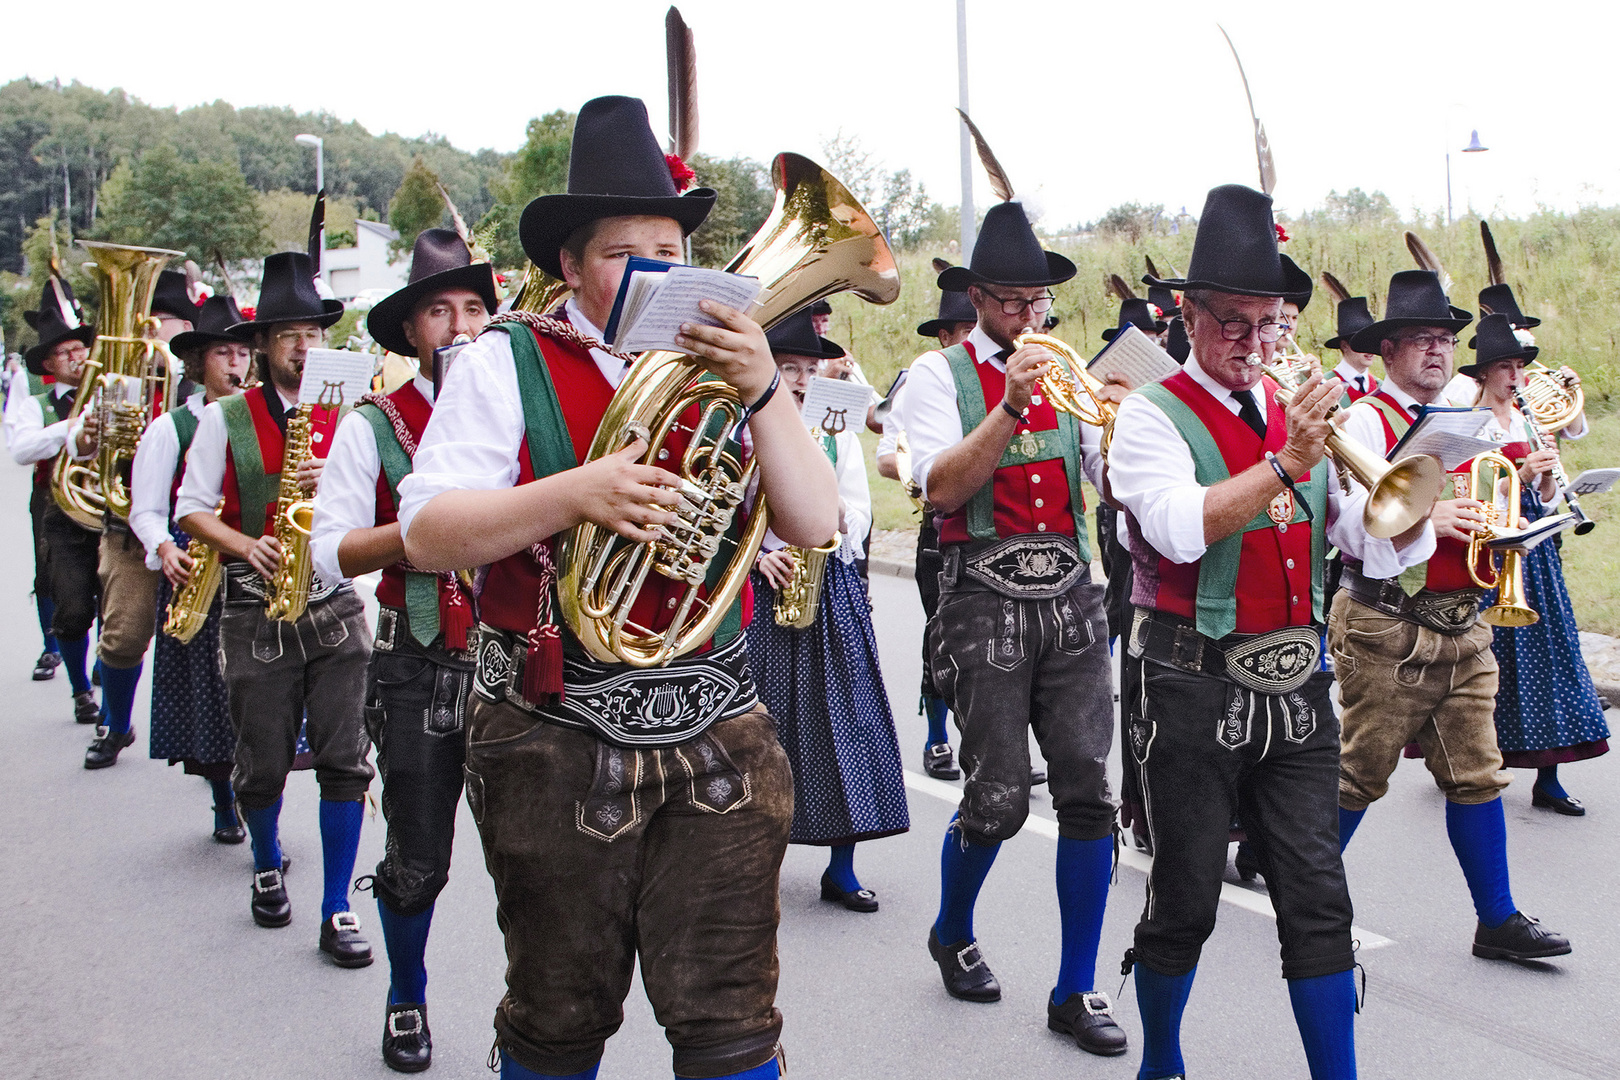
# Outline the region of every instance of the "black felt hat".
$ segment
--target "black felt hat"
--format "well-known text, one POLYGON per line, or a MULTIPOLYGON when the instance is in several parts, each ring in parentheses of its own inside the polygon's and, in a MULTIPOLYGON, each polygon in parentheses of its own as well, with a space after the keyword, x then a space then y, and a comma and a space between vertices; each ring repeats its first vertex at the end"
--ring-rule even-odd
POLYGON ((234 298, 227 293, 207 297, 192 319, 194 329, 177 335, 168 343, 172 352, 183 357, 192 350, 204 350, 209 346, 220 342, 247 343, 247 334, 238 328, 245 324, 234 298))
POLYGON ((1183 318, 1178 315, 1169 322, 1165 349, 1177 363, 1184 364, 1191 352, 1189 339, 1188 339, 1183 318))
POLYGON ((1368 308, 1368 301, 1366 297, 1352 297, 1338 302, 1337 310, 1336 335, 1325 342, 1323 347, 1339 349, 1350 347, 1350 339, 1359 331, 1372 325, 1375 321, 1368 308))
MULTIPOLYGON (((1488 286, 1480 291, 1478 298, 1482 321, 1486 313, 1506 315, 1511 326, 1517 329, 1529 329, 1541 325, 1541 319, 1525 316, 1518 306, 1511 287, 1505 284, 1488 286)), ((1469 348, 1476 348, 1477 337, 1468 342, 1469 348)))
POLYGON ((1128 326, 1134 325, 1145 333, 1155 335, 1164 332, 1168 326, 1166 322, 1155 318, 1153 307, 1147 299, 1126 299, 1121 303, 1117 326, 1105 329, 1100 333, 1103 340, 1110 341, 1128 326))
POLYGON ((367 327, 371 337, 389 351, 404 356, 413 356, 417 353, 403 333, 403 324, 422 298, 443 290, 457 288, 473 291, 483 299, 487 313, 494 315, 498 303, 493 269, 488 262, 473 262, 467 245, 455 231, 435 228, 422 231, 415 241, 407 285, 375 304, 367 315, 367 327))
POLYGON ((1147 301, 1159 309, 1160 317, 1167 320, 1171 319, 1180 314, 1180 307, 1172 290, 1168 287, 1153 285, 1147 291, 1147 301))
POLYGON ((1301 313, 1307 308, 1314 291, 1313 279, 1285 253, 1280 253, 1279 257, 1282 263, 1288 290, 1282 294, 1284 300, 1294 304, 1301 313))
POLYGON ((1270 196, 1235 183, 1210 190, 1198 224, 1190 263, 1185 278, 1161 279, 1146 274, 1142 280, 1150 286, 1162 286, 1176 290, 1205 289, 1246 296, 1280 297, 1299 293, 1310 285, 1308 277, 1296 265, 1290 273, 1279 251, 1270 196))
POLYGON ((1026 216, 1022 204, 1002 201, 988 210, 976 240, 969 266, 952 266, 940 274, 937 280, 941 290, 963 292, 971 285, 986 284, 1020 288, 1050 286, 1069 280, 1076 272, 1075 264, 1060 254, 1043 250, 1026 216))
POLYGON ((1528 363, 1537 357, 1539 350, 1535 345, 1527 345, 1520 341, 1508 316, 1502 313, 1493 313, 1482 318, 1478 323, 1476 336, 1471 344, 1476 350, 1474 362, 1457 368, 1458 373, 1478 378, 1483 373, 1483 369, 1496 361, 1520 358, 1528 363))
POLYGON ((937 315, 934 319, 923 322, 917 326, 917 334, 926 337, 937 338, 938 334, 953 325, 960 322, 976 323, 978 315, 964 291, 942 291, 937 315))
POLYGON ((572 137, 567 193, 539 197, 526 206, 520 218, 519 235, 524 251, 541 269, 555 277, 561 278, 560 247, 575 230, 589 222, 608 217, 638 215, 668 217, 678 221, 684 234, 689 234, 704 221, 718 197, 713 189, 699 188, 679 193, 668 161, 651 129, 646 108, 641 99, 619 96, 595 98, 581 106, 572 137))
POLYGON ((773 354, 789 354, 822 359, 833 359, 845 356, 845 350, 837 344, 816 334, 812 322, 812 309, 807 307, 800 310, 773 326, 766 335, 773 354))
POLYGON ((245 333, 271 324, 294 322, 314 322, 323 327, 329 327, 341 318, 345 306, 338 300, 321 298, 315 288, 311 260, 306 252, 282 252, 268 256, 264 262, 259 296, 253 319, 239 323, 237 329, 245 333))
POLYGON ((1403 328, 1430 326, 1458 332, 1472 321, 1471 313, 1450 305, 1436 274, 1426 270, 1409 270, 1395 273, 1391 278, 1384 318, 1357 331, 1349 340, 1353 351, 1374 354, 1381 352, 1381 341, 1395 331, 1403 328))
POLYGON ((195 323, 198 313, 198 306, 191 301, 186 275, 180 271, 164 270, 159 275, 155 288, 150 310, 152 314, 166 313, 178 318, 195 323))
POLYGON ((79 323, 72 313, 63 311, 51 286, 48 283, 40 301, 40 310, 23 312, 24 321, 38 334, 39 342, 24 353, 27 370, 36 375, 45 375, 44 363, 56 346, 70 339, 80 340, 87 348, 93 344, 96 332, 93 325, 79 323))

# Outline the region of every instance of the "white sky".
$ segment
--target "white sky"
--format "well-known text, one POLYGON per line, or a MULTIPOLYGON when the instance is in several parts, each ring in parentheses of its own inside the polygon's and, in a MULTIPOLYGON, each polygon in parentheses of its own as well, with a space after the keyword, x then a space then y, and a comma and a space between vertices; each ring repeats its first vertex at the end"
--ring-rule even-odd
MULTIPOLYGON (((1042 208, 1048 228, 1093 219, 1121 202, 1160 203, 1198 213, 1208 187, 1230 181, 1257 183, 1249 121, 1238 72, 1214 23, 1221 21, 1238 45, 1277 161, 1279 210, 1317 206, 1330 189, 1383 190, 1401 211, 1445 209, 1445 148, 1451 146, 1454 206, 1502 214, 1620 201, 1620 149, 1610 132, 1620 8, 1610 3, 1439 3, 1423 0, 1280 4, 1162 2, 1150 4, 968 0, 971 111, 1020 191, 1042 208), (1477 128, 1489 153, 1460 155, 1471 128, 1477 128)), ((122 0, 78 3, 69 36, 51 5, 17 4, 8 17, 0 80, 23 76, 121 87, 150 104, 185 106, 221 98, 235 105, 288 105, 358 120, 373 132, 440 133, 462 148, 516 149, 528 118, 611 92, 644 97, 661 136, 666 111, 662 0, 607 0, 454 6, 402 0, 387 5, 233 4, 188 9, 184 17, 152 19, 122 0)), ((842 129, 891 168, 909 167, 947 205, 959 199, 955 0, 821 0, 816 4, 681 0, 699 51, 702 150, 764 159, 789 148, 819 158, 822 141, 842 129)), ((974 195, 981 212, 990 195, 978 171, 974 195)))

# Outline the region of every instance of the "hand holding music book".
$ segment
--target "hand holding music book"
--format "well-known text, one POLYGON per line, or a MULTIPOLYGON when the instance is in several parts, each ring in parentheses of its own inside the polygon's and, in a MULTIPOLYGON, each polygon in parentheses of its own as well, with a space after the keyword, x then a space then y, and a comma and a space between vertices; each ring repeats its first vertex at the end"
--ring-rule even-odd
POLYGON ((691 353, 674 341, 683 323, 719 325, 718 321, 699 310, 699 302, 706 299, 746 312, 760 293, 759 279, 723 271, 630 256, 604 335, 607 343, 620 352, 638 353, 655 349, 691 353))

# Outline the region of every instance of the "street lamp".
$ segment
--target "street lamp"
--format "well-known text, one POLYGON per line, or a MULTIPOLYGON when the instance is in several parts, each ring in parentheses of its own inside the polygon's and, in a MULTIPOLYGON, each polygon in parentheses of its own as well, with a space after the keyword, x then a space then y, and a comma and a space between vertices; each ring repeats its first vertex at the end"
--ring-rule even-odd
MULTIPOLYGON (((1452 195, 1449 138, 1446 156, 1447 209, 1447 222, 1448 228, 1452 223, 1452 195)), ((1487 151, 1489 148, 1481 144, 1478 129, 1472 129, 1470 144, 1460 149, 1462 153, 1478 153, 1487 151)))
MULTIPOLYGON (((316 156, 316 178, 317 194, 324 192, 324 141, 322 137, 309 134, 298 134, 295 138, 295 142, 300 145, 314 148, 316 156)), ((324 217, 320 233, 319 250, 324 253, 326 239, 324 217)))

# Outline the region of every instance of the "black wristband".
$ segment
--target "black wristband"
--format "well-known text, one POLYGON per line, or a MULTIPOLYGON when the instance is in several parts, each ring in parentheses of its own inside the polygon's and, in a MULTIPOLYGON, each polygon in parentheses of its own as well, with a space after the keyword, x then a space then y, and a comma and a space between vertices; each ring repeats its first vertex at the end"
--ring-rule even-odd
POLYGON ((754 415, 767 405, 776 392, 780 384, 780 372, 777 371, 768 387, 756 401, 750 405, 745 405, 738 419, 738 426, 744 424, 754 415))
POLYGON ((1308 502, 1298 492, 1295 481, 1290 477, 1280 463, 1275 453, 1271 451, 1266 451, 1264 457, 1287 489, 1304 509, 1307 521, 1314 521, 1314 514, 1308 502))
POLYGON ((1001 408, 1012 418, 1017 422, 1024 422, 1025 418, 1022 412, 1013 408, 1003 399, 1000 404, 1001 408))

